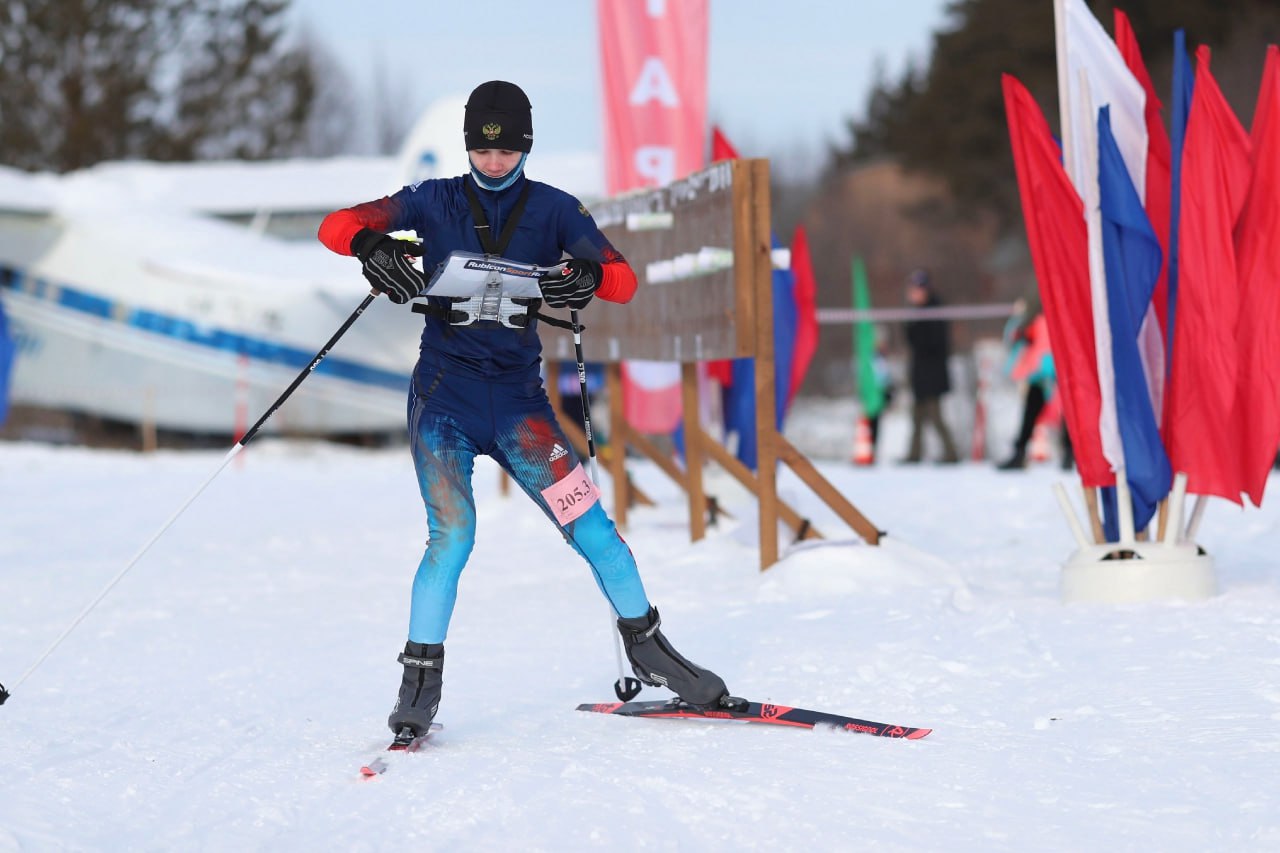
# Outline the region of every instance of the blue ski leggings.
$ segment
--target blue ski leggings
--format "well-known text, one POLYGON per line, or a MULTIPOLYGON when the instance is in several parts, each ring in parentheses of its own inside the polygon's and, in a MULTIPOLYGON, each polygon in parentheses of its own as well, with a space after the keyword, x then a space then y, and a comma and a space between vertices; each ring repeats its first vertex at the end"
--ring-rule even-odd
POLYGON ((476 454, 492 456, 559 528, 568 543, 586 560, 600 589, 619 616, 632 618, 646 614, 650 607, 632 553, 598 500, 585 513, 561 526, 542 492, 573 474, 581 462, 557 422, 540 380, 523 383, 504 384, 448 375, 442 371, 429 380, 417 379, 409 401, 409 435, 418 481, 428 516, 429 540, 413 582, 408 638, 417 643, 444 643, 456 598, 459 579, 474 545, 477 521, 471 480, 476 454))

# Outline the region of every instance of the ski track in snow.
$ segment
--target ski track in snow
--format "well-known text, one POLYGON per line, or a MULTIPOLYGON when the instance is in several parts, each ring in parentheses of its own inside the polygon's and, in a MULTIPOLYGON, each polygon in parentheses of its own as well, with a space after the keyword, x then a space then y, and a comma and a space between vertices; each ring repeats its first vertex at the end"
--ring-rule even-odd
MULTIPOLYGON (((859 468, 820 460, 821 471, 888 535, 880 549, 865 546, 785 469, 779 490, 829 538, 788 548, 784 561, 763 574, 757 568, 754 508, 722 477, 708 480, 735 516, 690 545, 680 497, 655 467, 636 461, 636 480, 663 505, 633 510, 627 536, 670 639, 688 656, 719 671, 738 696, 935 729, 921 742, 735 724, 624 719, 576 712, 578 702, 610 701, 616 673, 610 615, 585 567, 522 494, 500 495, 496 467, 478 464, 479 541, 464 576, 449 639, 441 731, 420 754, 394 756, 387 775, 360 782, 357 770, 385 746, 413 575, 426 531, 407 452, 263 440, 242 454, 0 710, 0 851, 33 850, 1085 850, 1280 850, 1280 591, 1273 554, 1280 526, 1274 505, 1248 511, 1214 500, 1201 527, 1201 543, 1215 557, 1221 594, 1205 602, 1122 606, 1062 605, 1056 583, 1073 543, 1049 487, 1064 476, 1049 465, 1010 475, 982 465, 859 468)), ((219 452, 139 454, 0 444, 0 680, 12 684, 222 460, 219 452)), ((897 422, 882 437, 887 459, 903 437, 897 422)))

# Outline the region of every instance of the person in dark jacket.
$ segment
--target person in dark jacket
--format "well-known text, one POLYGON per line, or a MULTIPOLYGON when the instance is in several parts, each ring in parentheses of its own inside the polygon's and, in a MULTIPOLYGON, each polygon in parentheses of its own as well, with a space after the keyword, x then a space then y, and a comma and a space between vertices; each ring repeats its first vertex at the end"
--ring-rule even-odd
MULTIPOLYGON (((429 296, 413 310, 425 315, 420 351, 409 392, 409 438, 430 536, 412 585, 407 642, 399 660, 404 668, 397 702, 387 722, 398 738, 429 732, 441 695, 444 644, 463 570, 475 541, 477 518, 471 478, 476 455, 493 457, 557 526, 568 543, 585 561, 616 616, 628 658, 639 681, 667 687, 689 703, 708 710, 731 702, 722 679, 678 655, 659 628, 658 612, 648 600, 632 553, 606 513, 572 446, 558 424, 541 380, 538 300, 524 297, 491 296, 487 287, 482 296, 429 296)), ((422 256, 425 270, 441 269, 456 250, 544 268, 537 286, 550 307, 585 308, 594 297, 627 303, 637 288, 636 274, 577 199, 555 187, 528 179, 523 172, 533 141, 531 105, 521 88, 503 80, 478 85, 468 100, 462 130, 471 165, 468 175, 417 182, 387 197, 330 213, 321 224, 318 239, 334 252, 359 257, 368 283, 400 305, 420 296, 428 278, 413 265, 413 256, 422 256), (421 245, 391 238, 396 231, 415 231, 421 245)), ((529 649, 528 631, 539 629, 539 613, 512 615, 512 652, 551 672, 553 668, 529 649)))
MULTIPOLYGON (((924 428, 931 425, 936 431, 943 446, 943 463, 957 463, 959 456, 954 441, 942 414, 941 399, 951 388, 949 372, 950 340, 949 322, 941 319, 921 319, 906 322, 905 330, 909 351, 909 380, 913 396, 912 411, 912 430, 908 454, 902 461, 906 463, 920 463, 923 457, 924 428)), ((932 287, 929 272, 918 268, 909 275, 906 294, 908 303, 913 307, 924 308, 936 307, 941 303, 932 287)))

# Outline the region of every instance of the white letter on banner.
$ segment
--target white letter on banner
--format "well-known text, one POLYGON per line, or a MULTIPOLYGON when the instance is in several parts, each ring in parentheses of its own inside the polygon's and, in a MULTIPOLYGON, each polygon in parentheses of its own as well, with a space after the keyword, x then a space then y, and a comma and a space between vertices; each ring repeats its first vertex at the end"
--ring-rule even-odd
POLYGON ((671 79, 661 60, 655 56, 646 59, 629 97, 630 105, 637 106, 656 99, 666 108, 675 108, 679 106, 679 99, 671 79))
POLYGON ((634 161, 637 173, 645 178, 652 180, 656 186, 664 186, 674 180, 676 158, 674 149, 670 147, 645 146, 636 150, 634 161))

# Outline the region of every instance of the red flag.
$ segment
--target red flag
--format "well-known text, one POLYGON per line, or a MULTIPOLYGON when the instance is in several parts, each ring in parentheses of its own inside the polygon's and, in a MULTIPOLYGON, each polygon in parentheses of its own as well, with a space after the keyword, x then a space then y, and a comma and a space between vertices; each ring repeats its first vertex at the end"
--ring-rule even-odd
POLYGON ((1252 186, 1234 236, 1240 287, 1240 309, 1237 336, 1240 344, 1235 423, 1239 426, 1243 487, 1256 507, 1261 505, 1266 481, 1280 444, 1280 249, 1280 144, 1280 49, 1273 45, 1269 48, 1251 130, 1252 160, 1252 186))
MULTIPOLYGON (((709 0, 667 0, 661 3, 642 3, 631 0, 597 0, 604 110, 607 191, 612 194, 648 186, 662 186, 705 167, 709 0)), ((670 433, 679 422, 681 410, 680 365, 666 362, 631 362, 623 365, 624 411, 629 423, 642 433, 670 433)))
POLYGON ((622 362, 621 379, 624 387, 623 400, 624 419, 639 432, 660 435, 670 434, 679 425, 682 413, 681 379, 680 365, 676 363, 632 360, 622 362))
POLYGON ((1250 181, 1250 142, 1211 74, 1209 48, 1197 48, 1197 69, 1183 152, 1178 255, 1178 298, 1165 427, 1166 443, 1174 472, 1187 472, 1189 493, 1219 496, 1241 504, 1242 483, 1237 453, 1240 428, 1233 420, 1240 349, 1236 336, 1240 297, 1232 233, 1244 204, 1250 181))
POLYGON ((597 0, 605 113, 606 188, 611 195, 645 186, 662 186, 705 167, 707 102, 708 0, 668 0, 658 3, 623 0, 597 0))
POLYGON ((1086 487, 1111 486, 1116 481, 1102 450, 1099 428, 1101 397, 1098 381, 1088 264, 1088 240, 1082 202, 1061 164, 1061 152, 1040 109, 1024 86, 1013 75, 1002 76, 1005 105, 1027 235, 1049 331, 1063 407, 1081 479, 1086 487))
POLYGON ((712 126, 711 162, 715 162, 723 160, 727 160, 740 159, 738 152, 723 133, 718 126, 712 126))
POLYGON ((813 273, 806 232, 802 224, 796 227, 791 246, 791 269, 793 277, 792 293, 796 309, 796 326, 787 399, 784 410, 788 410, 806 374, 817 348, 819 331, 816 313, 816 282, 813 273))

